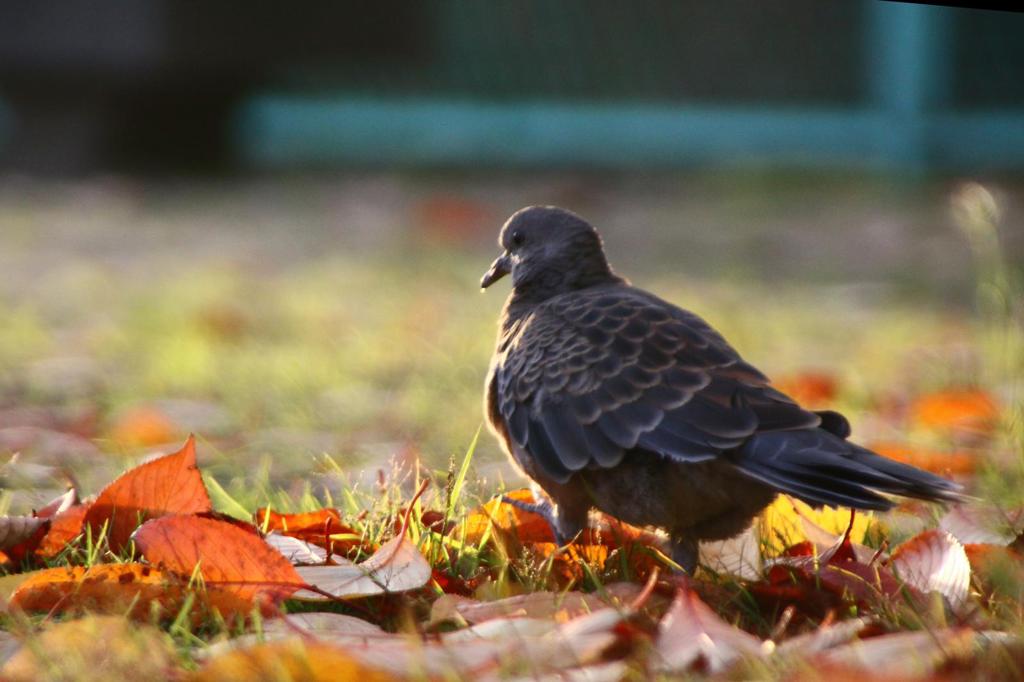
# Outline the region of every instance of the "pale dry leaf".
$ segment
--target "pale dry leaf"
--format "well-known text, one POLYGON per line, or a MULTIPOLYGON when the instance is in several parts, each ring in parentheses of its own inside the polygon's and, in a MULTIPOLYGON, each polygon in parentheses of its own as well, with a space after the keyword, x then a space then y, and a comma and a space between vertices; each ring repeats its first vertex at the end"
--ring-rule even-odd
POLYGON ((0 630, 0 668, 21 648, 22 642, 20 638, 5 630, 0 630))
POLYGON ((743 533, 733 538, 722 541, 700 543, 700 563, 718 573, 737 577, 746 580, 758 580, 761 576, 763 569, 763 562, 759 539, 752 526, 743 533))
MULTIPOLYGON (((335 597, 359 597, 414 590, 428 584, 432 574, 430 565, 412 542, 402 536, 398 536, 384 544, 369 558, 360 564, 346 563, 330 566, 300 566, 295 569, 305 582, 335 597)), ((300 590, 294 594, 294 598, 315 601, 330 600, 325 596, 309 590, 300 590)))
POLYGON ((775 650, 775 655, 782 656, 794 655, 799 656, 810 656, 849 642, 854 639, 873 622, 868 618, 854 618, 822 626, 811 632, 799 635, 778 643, 775 650))
POLYGON ((298 630, 317 637, 334 636, 356 636, 360 637, 381 636, 388 634, 380 626, 362 619, 342 614, 330 612, 309 612, 303 613, 288 614, 279 618, 264 620, 263 633, 278 632, 294 632, 298 630))
POLYGON ((558 627, 556 622, 550 619, 544 619, 523 617, 498 618, 485 621, 469 627, 441 634, 441 641, 452 643, 486 640, 503 640, 508 638, 537 637, 546 635, 554 631, 558 627))
POLYGON ((613 583, 606 586, 602 593, 557 592, 536 592, 518 595, 495 601, 480 601, 456 595, 442 595, 432 606, 430 622, 435 624, 439 622, 462 619, 471 624, 480 623, 494 618, 517 617, 526 617, 542 619, 553 619, 558 622, 564 622, 609 606, 621 606, 629 603, 641 593, 642 587, 632 583, 613 583))
POLYGON ((770 641, 763 641, 724 621, 705 604, 690 590, 682 589, 677 594, 669 610, 660 623, 655 642, 656 670, 663 672, 683 672, 701 663, 711 675, 723 671, 740 658, 750 656, 764 656, 772 651, 774 644, 770 641))
POLYGON ((49 523, 47 519, 27 516, 2 516, 0 520, 0 551, 9 549, 32 538, 40 528, 49 523))
POLYGON ((488 675, 480 678, 481 682, 501 681, 506 682, 618 682, 624 679, 628 670, 627 664, 622 661, 612 661, 605 663, 600 663, 578 668, 574 668, 541 675, 534 675, 515 677, 509 677, 502 675, 488 675))
POLYGON ((263 536, 266 543, 279 552, 291 563, 296 566, 303 565, 323 565, 327 559, 327 551, 321 547, 294 537, 280 534, 275 532, 263 536))
POLYGON ((63 512, 79 503, 79 497, 76 489, 72 487, 62 494, 56 497, 37 511, 35 515, 40 518, 51 518, 63 512))
POLYGON ((976 633, 968 629, 940 629, 942 630, 901 632, 860 640, 821 653, 817 660, 822 663, 848 669, 862 670, 868 675, 887 676, 898 679, 917 679, 930 678, 938 669, 951 660, 967 658, 972 654, 976 643, 976 633))
POLYGON ((961 612, 966 604, 969 595, 971 568, 969 560, 962 544, 947 531, 933 529, 922 533, 901 544, 892 556, 892 565, 901 579, 909 585, 926 593, 932 591, 938 592, 947 600, 955 612, 961 612))
POLYGON ((940 519, 939 527, 951 534, 964 544, 981 544, 1001 546, 1007 546, 1014 542, 1024 530, 1024 508, 1010 511, 1003 510, 993 505, 970 505, 962 504, 954 507, 940 519))
MULTIPOLYGON (((406 679, 420 677, 478 677, 488 673, 528 669, 533 677, 598 662, 607 648, 616 641, 615 629, 622 622, 623 614, 606 608, 561 625, 549 620, 518 618, 494 619, 468 629, 444 634, 435 639, 425 640, 416 635, 387 633, 370 623, 338 614, 310 614, 292 615, 265 621, 263 632, 265 638, 284 642, 311 638, 342 647, 347 654, 367 668, 387 672, 406 679)), ((230 651, 253 650, 259 646, 256 635, 245 635, 196 652, 197 657, 207 660, 225 655, 230 651)))

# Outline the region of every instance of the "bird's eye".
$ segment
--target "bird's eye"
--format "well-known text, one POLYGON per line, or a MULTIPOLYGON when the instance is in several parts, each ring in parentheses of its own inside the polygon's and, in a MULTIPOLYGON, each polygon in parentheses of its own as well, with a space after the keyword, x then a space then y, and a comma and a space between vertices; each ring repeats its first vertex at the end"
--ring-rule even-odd
POLYGON ((511 244, 515 247, 521 247, 525 241, 525 236, 520 230, 516 230, 512 232, 510 240, 511 244))

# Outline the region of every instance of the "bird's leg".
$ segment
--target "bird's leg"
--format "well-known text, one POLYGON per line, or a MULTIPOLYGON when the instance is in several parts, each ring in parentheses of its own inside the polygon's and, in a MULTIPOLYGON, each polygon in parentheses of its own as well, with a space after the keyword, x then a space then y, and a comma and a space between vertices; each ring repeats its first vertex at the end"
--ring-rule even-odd
POLYGON ((524 511, 542 516, 547 522, 559 547, 569 544, 582 529, 583 525, 573 520, 566 514, 548 496, 535 494, 535 498, 541 501, 530 503, 504 496, 502 501, 524 511))
POLYGON ((673 536, 670 543, 672 560, 681 567, 684 572, 692 577, 695 573, 697 568, 699 555, 699 550, 697 541, 690 538, 686 538, 673 536))

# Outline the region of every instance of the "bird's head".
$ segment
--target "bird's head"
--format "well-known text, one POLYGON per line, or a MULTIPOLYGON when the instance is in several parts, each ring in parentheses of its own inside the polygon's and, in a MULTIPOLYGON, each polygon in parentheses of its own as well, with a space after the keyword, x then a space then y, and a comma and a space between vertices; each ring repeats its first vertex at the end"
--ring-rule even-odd
POLYGON ((493 263, 480 282, 480 286, 485 289, 506 275, 511 274, 513 287, 519 293, 532 292, 546 297, 608 281, 619 279, 612 273, 605 256, 600 236, 588 222, 568 210, 549 206, 530 206, 515 212, 502 227, 498 242, 503 252, 493 263))

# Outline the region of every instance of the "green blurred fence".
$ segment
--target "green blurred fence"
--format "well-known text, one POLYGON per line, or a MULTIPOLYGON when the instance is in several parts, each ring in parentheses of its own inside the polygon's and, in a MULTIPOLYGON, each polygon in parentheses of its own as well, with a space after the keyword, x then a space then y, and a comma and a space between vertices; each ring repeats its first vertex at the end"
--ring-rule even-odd
POLYGON ((235 146, 244 160, 262 166, 365 164, 443 164, 645 166, 684 166, 702 163, 781 163, 816 166, 1024 168, 1024 15, 879 1, 716 2, 665 0, 625 3, 602 0, 495 0, 434 0, 420 4, 421 32, 405 58, 375 64, 295 69, 279 77, 280 87, 254 97, 241 109, 235 146))

